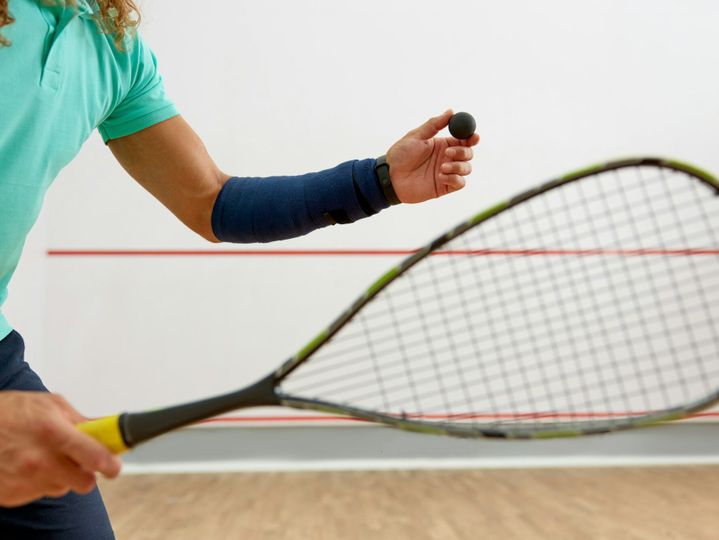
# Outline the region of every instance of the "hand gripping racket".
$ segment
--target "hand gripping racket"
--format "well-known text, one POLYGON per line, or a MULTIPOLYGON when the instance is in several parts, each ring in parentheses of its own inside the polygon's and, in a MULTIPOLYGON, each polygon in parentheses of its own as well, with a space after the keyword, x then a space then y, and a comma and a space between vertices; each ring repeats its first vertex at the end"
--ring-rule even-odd
POLYGON ((683 418, 719 402, 719 180, 695 167, 664 159, 638 158, 597 165, 555 179, 479 213, 417 251, 382 276, 324 331, 268 376, 246 388, 220 396, 153 411, 128 413, 83 423, 79 427, 118 453, 169 431, 238 408, 275 405, 340 414, 411 431, 463 437, 545 438, 609 432, 683 418))

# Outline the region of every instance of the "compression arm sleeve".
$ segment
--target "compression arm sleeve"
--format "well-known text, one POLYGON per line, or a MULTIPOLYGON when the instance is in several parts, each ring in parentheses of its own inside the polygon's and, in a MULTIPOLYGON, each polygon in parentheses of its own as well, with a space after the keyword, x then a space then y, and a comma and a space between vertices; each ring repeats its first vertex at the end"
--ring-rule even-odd
POLYGON ((389 206, 377 180, 374 158, 357 161, 344 162, 333 169, 297 176, 258 178, 231 178, 223 186, 215 202, 212 215, 212 226, 215 236, 221 241, 239 243, 268 242, 304 235, 315 229, 338 223, 349 223, 372 215, 389 206))

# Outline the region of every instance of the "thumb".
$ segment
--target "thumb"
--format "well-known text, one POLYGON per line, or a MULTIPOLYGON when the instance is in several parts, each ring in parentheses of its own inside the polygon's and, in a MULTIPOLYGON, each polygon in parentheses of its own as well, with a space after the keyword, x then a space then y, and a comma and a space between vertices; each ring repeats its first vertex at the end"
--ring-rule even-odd
POLYGON ((415 138, 426 140, 433 138, 436 134, 447 126, 453 114, 452 109, 449 109, 439 116, 433 117, 431 118, 419 127, 411 131, 409 135, 415 138))

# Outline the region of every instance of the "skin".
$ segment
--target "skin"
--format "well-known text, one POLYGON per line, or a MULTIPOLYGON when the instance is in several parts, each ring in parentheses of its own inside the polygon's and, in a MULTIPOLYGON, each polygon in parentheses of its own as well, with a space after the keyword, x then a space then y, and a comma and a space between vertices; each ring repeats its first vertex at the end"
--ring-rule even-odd
POLYGON ((430 119, 419 127, 409 132, 392 146, 387 153, 387 161, 390 167, 390 177, 397 196, 404 203, 419 203, 460 190, 465 186, 465 178, 473 171, 470 161, 473 157, 473 146, 478 144, 480 136, 476 133, 466 140, 458 140, 451 137, 443 138, 435 136, 447 126, 453 114, 451 109, 441 115, 430 119))
MULTIPOLYGON (((230 176, 220 170, 209 155, 201 140, 183 118, 178 116, 129 136, 110 141, 109 146, 116 158, 129 174, 171 211, 186 225, 208 241, 218 242, 211 228, 211 214, 218 193, 230 176)), ((471 173, 472 147, 479 143, 479 135, 475 134, 468 140, 434 137, 446 127, 453 113, 449 110, 439 116, 434 117, 405 135, 388 150, 387 156, 392 184, 402 203, 418 203, 456 191, 465 186, 465 177, 471 173)))
POLYGON ((10 507, 22 505, 43 496, 62 496, 72 490, 78 493, 87 493, 95 487, 95 473, 99 472, 109 478, 117 477, 121 465, 119 459, 98 442, 76 429, 74 424, 87 420, 59 395, 35 392, 2 391, 0 395, 0 484, 0 505, 10 507))
MULTIPOLYGON (((73 427, 85 419, 60 396, 45 393, 0 391, 0 506, 18 506, 44 496, 60 496, 72 491, 85 494, 94 488, 96 472, 112 479, 120 473, 120 461, 98 442, 73 427)), ((131 176, 171 211, 184 224, 210 242, 218 242, 211 228, 211 214, 218 193, 230 176, 217 167, 200 139, 183 118, 178 116, 131 135, 110 141, 109 147, 118 161, 131 176)), ((449 110, 407 133, 388 150, 387 156, 392 184, 400 200, 405 203, 420 203, 464 188, 466 176, 471 173, 472 148, 480 141, 476 134, 467 140, 435 137, 448 123, 453 111, 449 110)))

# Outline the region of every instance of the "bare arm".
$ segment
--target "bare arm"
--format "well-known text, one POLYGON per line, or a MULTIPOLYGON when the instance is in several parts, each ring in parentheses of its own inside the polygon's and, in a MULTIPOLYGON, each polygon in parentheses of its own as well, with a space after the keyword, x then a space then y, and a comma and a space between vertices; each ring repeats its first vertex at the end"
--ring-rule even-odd
POLYGON ((126 137, 111 140, 108 145, 116 158, 127 172, 189 228, 211 242, 218 242, 212 230, 211 219, 214 203, 222 186, 230 176, 221 171, 213 161, 199 137, 181 116, 177 116, 126 137))
MULTIPOLYGON (((221 189, 230 176, 220 171, 209 155, 201 140, 182 117, 177 116, 131 135, 110 141, 110 149, 126 171, 188 227, 209 241, 219 242, 212 229, 212 215, 214 206, 221 189)), ((448 124, 453 112, 449 110, 441 115, 430 119, 419 127, 410 131, 387 151, 387 162, 390 166, 391 182, 400 201, 407 203, 423 202, 461 189, 465 183, 465 177, 471 173, 472 148, 480 141, 476 133, 466 140, 460 140, 435 136, 448 124)), ((292 230, 294 236, 305 233, 292 230)))

